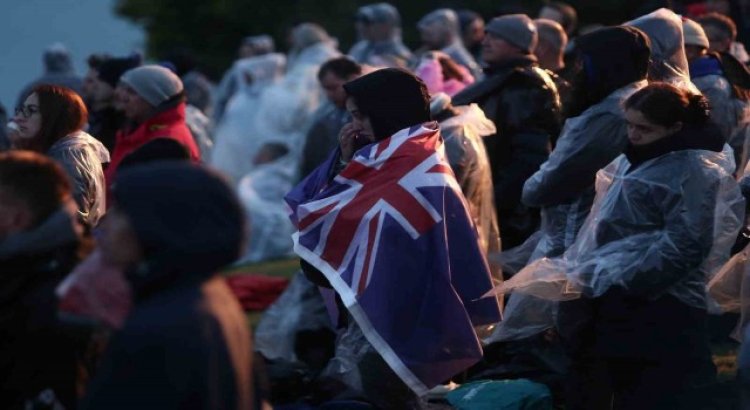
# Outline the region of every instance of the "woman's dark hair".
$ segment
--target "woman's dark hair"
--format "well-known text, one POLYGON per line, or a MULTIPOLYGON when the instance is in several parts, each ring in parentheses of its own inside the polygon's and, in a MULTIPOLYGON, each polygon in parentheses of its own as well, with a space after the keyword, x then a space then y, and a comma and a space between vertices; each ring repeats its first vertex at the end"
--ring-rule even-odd
POLYGON ((39 101, 39 111, 41 115, 41 128, 38 134, 31 140, 29 148, 41 152, 47 152, 52 145, 57 141, 84 127, 88 119, 88 111, 81 97, 74 91, 65 87, 47 84, 35 86, 29 95, 35 93, 39 101))
POLYGON ((702 124, 708 121, 710 112, 708 101, 703 95, 695 94, 667 83, 658 82, 651 84, 635 93, 625 101, 624 108, 636 110, 642 113, 646 119, 655 124, 665 127, 670 127, 680 122, 687 124, 702 124))
POLYGON ((71 186, 66 173, 55 161, 40 154, 28 151, 12 151, 5 153, 0 153, 0 186, 14 198, 22 202, 32 213, 34 227, 38 225, 59 209, 62 204, 71 197, 71 186))
POLYGON ((430 111, 430 97, 426 86, 423 81, 408 71, 397 68, 388 68, 378 70, 343 85, 348 96, 353 98, 360 112, 370 119, 376 139, 381 140, 389 137, 402 129, 423 123, 431 120, 430 111))

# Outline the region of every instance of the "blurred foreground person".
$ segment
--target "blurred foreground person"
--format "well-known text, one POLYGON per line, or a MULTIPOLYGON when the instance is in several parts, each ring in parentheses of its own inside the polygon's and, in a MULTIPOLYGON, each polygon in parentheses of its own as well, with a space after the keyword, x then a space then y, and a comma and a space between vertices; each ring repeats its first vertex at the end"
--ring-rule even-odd
POLYGON ((242 210, 235 196, 220 176, 198 166, 183 162, 158 162, 125 169, 118 174, 113 189, 113 206, 102 225, 99 247, 105 262, 124 271, 133 293, 134 305, 122 328, 112 340, 99 372, 91 384, 83 404, 82 409, 247 409, 254 407, 251 367, 251 340, 245 316, 225 282, 216 272, 236 260, 243 246, 244 224, 242 210))
POLYGON ((329 158, 286 196, 297 231, 294 235, 295 251, 302 259, 302 267, 311 282, 336 291, 339 330, 335 355, 316 381, 317 391, 322 398, 355 397, 385 408, 420 408, 419 396, 477 362, 483 354, 473 327, 499 321, 499 310, 496 299, 478 299, 491 285, 489 271, 466 202, 446 160, 437 124, 430 121, 429 98, 425 84, 412 74, 400 69, 381 69, 344 85, 348 97, 346 105, 354 120, 342 129, 339 146, 329 158))
POLYGON ((5 409, 25 409, 26 402, 33 401, 44 391, 50 402, 58 401, 68 409, 76 408, 77 354, 81 352, 73 338, 64 332, 57 320, 57 303, 53 289, 81 260, 90 248, 90 240, 83 235, 84 230, 77 217, 68 177, 60 166, 50 159, 26 150, 0 154, 0 262, 0 408, 5 409))
POLYGON ((13 148, 31 150, 46 154, 60 163, 73 181, 74 197, 77 203, 81 220, 94 227, 106 211, 106 189, 102 164, 110 162, 110 155, 102 143, 82 130, 88 120, 88 113, 85 105, 80 96, 68 88, 52 85, 40 85, 34 88, 23 104, 16 111, 14 121, 20 129, 11 135, 13 148))

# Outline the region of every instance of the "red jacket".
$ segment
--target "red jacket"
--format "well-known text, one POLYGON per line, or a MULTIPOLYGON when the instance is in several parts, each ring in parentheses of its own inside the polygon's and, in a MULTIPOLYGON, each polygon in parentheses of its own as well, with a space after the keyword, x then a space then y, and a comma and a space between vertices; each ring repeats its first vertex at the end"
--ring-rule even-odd
POLYGON ((122 130, 118 131, 114 149, 111 155, 111 161, 105 172, 105 176, 108 188, 111 186, 120 163, 127 156, 146 143, 158 138, 167 138, 174 139, 185 147, 189 152, 192 160, 196 162, 200 161, 200 152, 185 122, 185 103, 183 102, 173 108, 159 113, 141 124, 128 135, 122 130))

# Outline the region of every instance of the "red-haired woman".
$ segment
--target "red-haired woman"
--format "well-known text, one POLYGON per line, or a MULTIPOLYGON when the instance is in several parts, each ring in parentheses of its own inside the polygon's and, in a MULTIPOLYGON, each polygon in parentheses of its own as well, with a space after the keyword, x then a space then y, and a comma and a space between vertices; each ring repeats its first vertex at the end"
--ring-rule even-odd
POLYGON ((74 187, 74 194, 82 220, 94 226, 105 211, 105 184, 102 164, 109 162, 109 153, 100 142, 82 130, 87 123, 88 112, 80 96, 69 88, 53 85, 40 85, 35 87, 25 100, 22 106, 16 108, 14 121, 18 126, 18 130, 10 136, 14 149, 31 150, 48 155, 62 165, 70 177, 74 187))

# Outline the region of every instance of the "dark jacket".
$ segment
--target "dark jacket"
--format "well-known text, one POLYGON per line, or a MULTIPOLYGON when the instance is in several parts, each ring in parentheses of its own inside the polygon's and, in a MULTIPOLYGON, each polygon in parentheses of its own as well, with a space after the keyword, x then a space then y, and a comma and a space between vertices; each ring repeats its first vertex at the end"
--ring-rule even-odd
POLYGON ((242 209, 231 191, 221 177, 196 166, 182 162, 163 162, 124 169, 117 177, 113 195, 116 207, 129 217, 144 254, 144 260, 126 274, 135 294, 135 304, 122 329, 114 338, 97 377, 91 385, 82 409, 252 409, 251 344, 250 333, 242 310, 223 279, 214 274, 239 256, 243 233, 242 209))
POLYGON ((81 260, 79 253, 83 240, 74 205, 65 210, 57 212, 34 230, 14 235, 0 242, 0 337, 0 409, 23 409, 24 402, 35 398, 44 390, 51 389, 59 401, 67 408, 74 408, 76 400, 77 356, 83 347, 57 321, 57 301, 54 291, 56 286, 74 267, 81 260))
POLYGON ((491 166, 496 204, 504 249, 521 243, 536 230, 538 223, 538 211, 530 209, 521 204, 521 192, 524 183, 548 157, 552 139, 558 134, 560 126, 560 102, 556 87, 547 72, 539 68, 534 57, 530 56, 488 68, 485 79, 467 88, 453 98, 454 105, 478 104, 497 127, 497 134, 484 138, 491 166))

